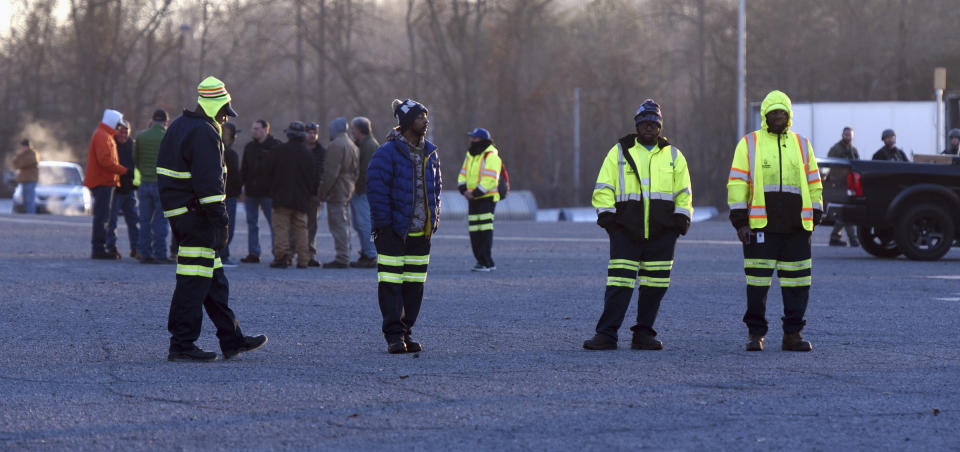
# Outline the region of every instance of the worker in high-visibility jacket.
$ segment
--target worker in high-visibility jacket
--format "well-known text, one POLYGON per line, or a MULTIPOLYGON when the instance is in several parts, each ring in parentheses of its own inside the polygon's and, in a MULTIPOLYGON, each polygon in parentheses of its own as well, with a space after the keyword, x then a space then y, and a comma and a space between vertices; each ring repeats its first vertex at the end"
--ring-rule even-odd
POLYGON ((228 283, 219 254, 229 240, 228 219, 225 203, 225 166, 221 126, 228 116, 237 116, 230 103, 231 98, 223 82, 214 77, 206 77, 198 87, 198 105, 194 111, 187 110, 171 124, 160 143, 157 159, 157 168, 159 195, 164 217, 169 220, 175 241, 179 244, 177 255, 176 282, 168 317, 168 330, 171 334, 168 361, 214 361, 218 354, 200 349, 194 343, 200 335, 204 308, 215 326, 223 357, 228 360, 240 353, 255 350, 267 342, 267 336, 244 336, 232 311, 228 306, 228 283))
POLYGON ((811 282, 811 234, 822 215, 821 181, 814 152, 808 139, 790 131, 792 113, 790 97, 779 91, 771 91, 761 103, 761 129, 750 133, 740 140, 736 147, 727 185, 731 221, 743 246, 747 291, 747 309, 743 319, 749 330, 747 351, 762 351, 764 339, 768 329, 765 317, 766 299, 775 269, 779 277, 784 307, 782 349, 790 351, 811 351, 813 346, 801 337, 811 282))
POLYGON ((660 135, 663 122, 659 105, 649 98, 638 109, 634 119, 637 133, 625 136, 608 152, 600 170, 593 194, 592 202, 598 213, 597 223, 608 232, 610 252, 603 312, 597 324, 595 336, 582 344, 586 350, 617 349, 617 332, 624 319, 635 285, 639 284, 637 319, 634 327, 631 348, 642 350, 660 350, 662 346, 653 327, 661 302, 669 286, 675 245, 679 236, 687 233, 693 213, 691 185, 686 160, 681 152, 660 135))
POLYGON ((458 176, 458 190, 468 201, 468 227, 473 253, 477 262, 471 270, 477 272, 489 272, 496 269, 491 253, 493 237, 495 207, 500 198, 498 188, 501 169, 501 161, 498 150, 493 144, 489 130, 477 128, 467 134, 471 137, 471 143, 458 176))

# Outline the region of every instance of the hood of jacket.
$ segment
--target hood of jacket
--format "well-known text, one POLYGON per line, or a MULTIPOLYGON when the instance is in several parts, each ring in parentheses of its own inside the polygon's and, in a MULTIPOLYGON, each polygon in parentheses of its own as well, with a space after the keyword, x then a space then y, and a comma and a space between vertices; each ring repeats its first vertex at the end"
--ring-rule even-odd
POLYGON ((792 125, 792 106, 790 98, 784 93, 778 90, 773 90, 764 99, 761 104, 761 130, 767 131, 766 115, 770 112, 776 110, 782 110, 787 112, 788 116, 787 126, 784 131, 784 133, 789 131, 792 125))
POLYGON ((101 123, 105 125, 111 129, 116 129, 118 124, 122 121, 123 115, 118 111, 110 109, 105 109, 101 122, 101 123))

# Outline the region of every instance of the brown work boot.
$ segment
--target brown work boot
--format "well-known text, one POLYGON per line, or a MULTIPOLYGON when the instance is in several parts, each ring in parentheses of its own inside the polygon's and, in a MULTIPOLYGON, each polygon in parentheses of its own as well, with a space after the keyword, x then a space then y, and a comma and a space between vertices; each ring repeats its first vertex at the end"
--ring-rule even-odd
POLYGON ((784 333, 782 344, 782 350, 787 351, 807 352, 812 351, 812 344, 809 342, 804 340, 799 332, 795 333, 784 333))
POLYGON ((655 339, 654 336, 634 331, 631 343, 631 349, 636 350, 661 350, 663 346, 661 341, 655 339))
POLYGON ((746 345, 746 351, 763 351, 764 336, 760 335, 750 334, 748 343, 746 345))

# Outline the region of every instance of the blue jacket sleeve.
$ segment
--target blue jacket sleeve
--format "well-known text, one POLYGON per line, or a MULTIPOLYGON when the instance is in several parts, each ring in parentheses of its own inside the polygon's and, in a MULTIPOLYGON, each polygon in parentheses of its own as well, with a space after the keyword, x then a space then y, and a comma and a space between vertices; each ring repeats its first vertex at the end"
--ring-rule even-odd
POLYGON ((391 226, 391 208, 392 174, 392 165, 391 154, 389 146, 393 146, 389 141, 376 150, 371 159, 367 172, 367 195, 370 208, 370 212, 374 230, 391 226))

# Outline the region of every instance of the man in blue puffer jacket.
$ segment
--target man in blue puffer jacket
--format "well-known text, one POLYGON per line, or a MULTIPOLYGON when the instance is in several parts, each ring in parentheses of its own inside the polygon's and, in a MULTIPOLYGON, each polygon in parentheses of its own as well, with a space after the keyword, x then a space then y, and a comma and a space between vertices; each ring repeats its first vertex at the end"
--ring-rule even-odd
POLYGON ((423 346, 411 339, 411 330, 417 318, 421 305, 429 260, 430 238, 437 228, 440 210, 440 195, 442 187, 440 165, 436 146, 425 139, 428 123, 426 107, 415 101, 408 99, 404 101, 394 100, 393 110, 399 124, 372 156, 367 173, 367 191, 378 258, 378 299, 383 319, 382 330, 388 345, 388 353, 420 352, 423 346))

